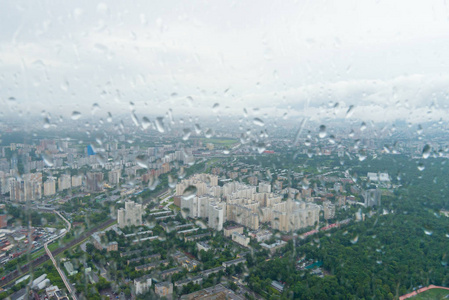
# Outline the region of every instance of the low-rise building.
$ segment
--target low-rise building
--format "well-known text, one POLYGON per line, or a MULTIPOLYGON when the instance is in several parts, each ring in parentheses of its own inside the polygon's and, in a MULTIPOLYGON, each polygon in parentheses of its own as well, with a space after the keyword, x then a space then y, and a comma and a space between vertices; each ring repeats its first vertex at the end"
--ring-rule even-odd
POLYGON ((232 240, 237 243, 245 247, 248 247, 250 240, 250 238, 245 236, 245 235, 235 232, 233 232, 231 236, 232 236, 232 240))
POLYGON ((230 260, 232 261, 227 261, 222 263, 222 266, 226 268, 233 265, 237 265, 241 263, 245 263, 246 262, 246 258, 237 258, 239 259, 230 260))
POLYGON ((212 248, 211 247, 208 243, 204 241, 201 241, 196 243, 198 250, 199 251, 203 250, 207 252, 208 251, 212 248))
POLYGON ((189 284, 190 283, 197 284, 201 284, 203 280, 204 279, 200 276, 195 276, 195 277, 182 280, 176 281, 174 284, 174 286, 178 288, 182 288, 184 286, 189 284))
POLYGON ((155 285, 155 294, 161 297, 166 297, 173 294, 173 284, 170 282, 160 282, 155 285))
POLYGON ((149 291, 150 288, 152 284, 152 280, 150 276, 147 275, 136 279, 134 279, 134 283, 135 291, 136 295, 143 294, 149 291))
POLYGON ((234 231, 238 233, 243 234, 243 226, 238 226, 239 225, 235 226, 231 226, 226 228, 224 228, 224 236, 226 237, 230 237, 234 231))
POLYGON ((269 250, 272 255, 276 250, 281 248, 285 246, 287 243, 285 241, 279 240, 272 244, 261 243, 260 246, 264 249, 269 250))

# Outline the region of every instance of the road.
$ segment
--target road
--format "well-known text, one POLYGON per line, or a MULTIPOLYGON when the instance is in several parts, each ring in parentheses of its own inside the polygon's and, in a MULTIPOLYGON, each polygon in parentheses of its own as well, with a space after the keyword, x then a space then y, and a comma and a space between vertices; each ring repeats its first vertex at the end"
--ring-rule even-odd
MULTIPOLYGON (((43 254, 32 261, 24 265, 16 267, 17 269, 6 274, 4 278, 0 279, 0 287, 4 287, 6 286, 18 278, 29 272, 33 268, 35 268, 44 263, 50 258, 47 254, 43 254)), ((110 219, 92 228, 88 231, 83 233, 78 237, 74 239, 67 244, 53 251, 52 254, 55 256, 76 245, 83 241, 92 235, 93 233, 111 225, 116 220, 110 219)))
POLYGON ((68 226, 67 230, 58 236, 51 240, 46 242, 44 245, 45 250, 47 254, 53 263, 56 269, 60 275, 68 291, 71 295, 74 300, 78 300, 76 296, 75 291, 63 272, 59 267, 56 261, 48 247, 49 244, 54 241, 65 236, 65 234, 71 230, 71 223, 64 218, 58 211, 54 211, 58 216, 66 222, 68 226))

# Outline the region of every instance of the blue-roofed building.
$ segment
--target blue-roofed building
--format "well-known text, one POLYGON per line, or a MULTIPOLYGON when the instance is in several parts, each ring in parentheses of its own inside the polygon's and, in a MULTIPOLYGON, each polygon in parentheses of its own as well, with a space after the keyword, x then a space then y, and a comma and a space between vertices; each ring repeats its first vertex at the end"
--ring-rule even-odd
POLYGON ((93 149, 91 145, 88 145, 87 148, 87 152, 88 156, 91 156, 96 154, 93 149))

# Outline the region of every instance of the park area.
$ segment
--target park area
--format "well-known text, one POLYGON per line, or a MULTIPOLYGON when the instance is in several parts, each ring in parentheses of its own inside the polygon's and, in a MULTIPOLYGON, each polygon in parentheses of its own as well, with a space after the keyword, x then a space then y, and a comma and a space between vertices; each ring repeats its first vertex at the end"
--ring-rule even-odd
POLYGON ((445 299, 449 299, 449 288, 430 285, 429 287, 425 287, 418 290, 414 292, 400 297, 399 299, 401 300, 405 299, 422 300, 432 300, 445 299))

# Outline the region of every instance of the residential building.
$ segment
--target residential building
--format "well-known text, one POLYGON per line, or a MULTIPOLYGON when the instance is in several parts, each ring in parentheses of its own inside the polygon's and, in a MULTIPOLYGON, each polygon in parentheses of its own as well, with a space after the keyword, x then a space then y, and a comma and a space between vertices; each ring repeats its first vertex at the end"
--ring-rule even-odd
POLYGON ((62 174, 58 179, 58 189, 59 191, 63 191, 71 188, 71 176, 68 174, 62 174))
POLYGON ((155 285, 155 294, 161 297, 165 297, 169 296, 173 294, 173 284, 170 282, 160 282, 155 285))
POLYGON ((135 279, 134 280, 135 293, 136 295, 143 294, 149 291, 152 284, 152 278, 148 275, 135 279))
POLYGON ((124 228, 126 226, 138 226, 142 225, 142 213, 143 209, 141 204, 138 204, 132 201, 126 201, 125 204, 125 208, 120 208, 118 211, 118 225, 120 228, 124 228))

